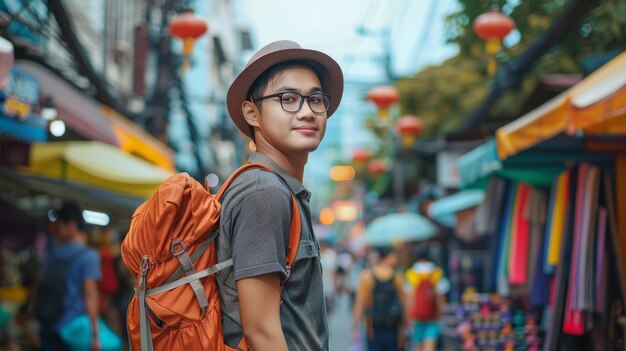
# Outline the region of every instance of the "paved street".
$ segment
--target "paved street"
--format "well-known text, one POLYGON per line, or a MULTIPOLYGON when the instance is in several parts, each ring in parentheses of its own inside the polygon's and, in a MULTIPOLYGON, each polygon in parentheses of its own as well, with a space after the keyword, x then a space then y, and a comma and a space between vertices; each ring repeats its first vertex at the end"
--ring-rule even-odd
POLYGON ((351 335, 351 310, 349 304, 349 300, 347 295, 341 295, 336 302, 335 308, 333 312, 329 317, 330 341, 330 351, 345 351, 349 350, 351 335))

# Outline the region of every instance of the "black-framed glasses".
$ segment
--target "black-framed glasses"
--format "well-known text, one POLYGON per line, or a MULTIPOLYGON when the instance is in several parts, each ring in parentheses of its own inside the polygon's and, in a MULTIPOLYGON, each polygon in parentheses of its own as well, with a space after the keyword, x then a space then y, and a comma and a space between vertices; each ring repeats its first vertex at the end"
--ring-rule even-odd
POLYGON ((329 110, 330 96, 322 92, 318 92, 308 95, 303 95, 297 92, 280 92, 273 94, 256 98, 256 100, 261 100, 271 98, 278 97, 281 105, 284 111, 294 113, 300 111, 303 105, 305 99, 306 99, 311 110, 315 113, 324 113, 329 110))

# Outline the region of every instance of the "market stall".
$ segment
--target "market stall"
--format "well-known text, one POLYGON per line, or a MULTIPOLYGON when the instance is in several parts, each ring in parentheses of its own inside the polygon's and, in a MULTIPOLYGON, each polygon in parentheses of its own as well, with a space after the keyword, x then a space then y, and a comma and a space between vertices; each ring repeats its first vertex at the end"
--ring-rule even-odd
MULTIPOLYGON (((535 323, 539 326, 535 341, 515 345, 514 350, 540 346, 545 350, 556 350, 565 345, 570 349, 587 350, 617 345, 624 338, 617 321, 624 308, 624 258, 626 219, 618 215, 626 209, 626 117, 626 54, 622 54, 566 92, 517 120, 497 130, 496 137, 461 157, 458 163, 462 182, 465 187, 485 188, 485 198, 476 211, 473 220, 475 233, 488 238, 488 284, 479 288, 479 292, 490 293, 511 303, 512 309, 535 317, 519 327, 527 328, 535 323)), ((467 330, 451 332, 459 339, 471 339, 470 349, 488 349, 496 343, 503 345, 513 334, 502 335, 502 328, 485 338, 483 324, 474 322, 467 330)), ((493 305, 489 299, 480 303, 475 298, 469 300, 480 307, 493 305)))

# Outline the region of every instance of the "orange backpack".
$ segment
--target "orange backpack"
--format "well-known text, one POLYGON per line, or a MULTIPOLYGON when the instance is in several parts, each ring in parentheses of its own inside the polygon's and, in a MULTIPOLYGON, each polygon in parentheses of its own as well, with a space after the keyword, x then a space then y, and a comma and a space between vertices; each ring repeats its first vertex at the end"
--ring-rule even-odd
MULTIPOLYGON (((212 194, 185 172, 169 177, 133 214, 128 234, 121 245, 122 258, 127 268, 137 276, 137 284, 128 308, 127 325, 131 349, 135 351, 167 350, 172 351, 226 351, 232 349, 224 344, 221 305, 215 273, 232 265, 232 259, 217 263, 215 239, 218 234, 222 198, 230 183, 242 172, 253 167, 271 170, 263 164, 251 163, 241 167, 230 176, 217 194, 212 194)), ((300 239, 301 220, 296 200, 292 193, 292 217, 286 263, 289 270, 295 259, 300 239)), ((248 351, 247 343, 243 339, 236 350, 248 351)))

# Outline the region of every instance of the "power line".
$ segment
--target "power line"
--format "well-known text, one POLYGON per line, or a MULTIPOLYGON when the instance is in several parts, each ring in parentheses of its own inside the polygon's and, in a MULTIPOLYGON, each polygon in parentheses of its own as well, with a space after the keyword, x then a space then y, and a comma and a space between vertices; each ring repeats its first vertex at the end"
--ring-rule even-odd
POLYGON ((416 64, 416 73, 422 56, 422 54, 425 50, 430 37, 438 7, 439 3, 439 0, 431 0, 429 4, 428 15, 427 13, 426 21, 424 21, 424 25, 422 28, 420 40, 418 42, 413 56, 414 58, 413 62, 417 63, 416 64))

